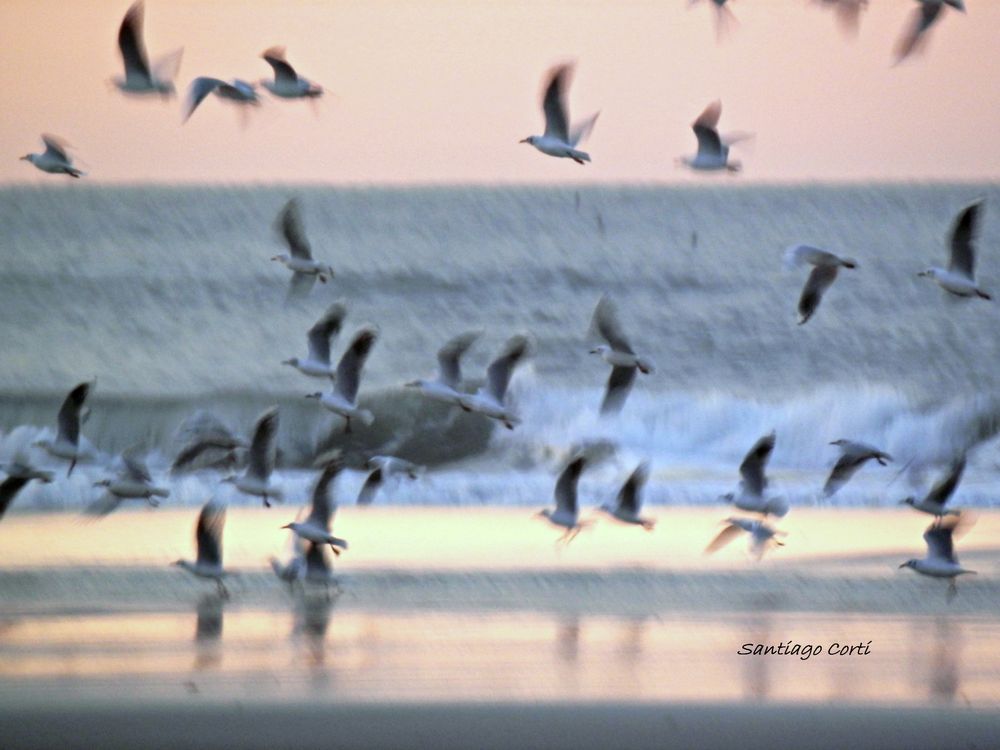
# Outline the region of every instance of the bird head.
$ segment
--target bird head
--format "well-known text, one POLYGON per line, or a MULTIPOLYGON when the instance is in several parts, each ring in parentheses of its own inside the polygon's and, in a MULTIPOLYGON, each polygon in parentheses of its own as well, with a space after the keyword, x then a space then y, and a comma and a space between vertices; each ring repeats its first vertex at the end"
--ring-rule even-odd
POLYGON ((832 441, 828 444, 838 446, 842 446, 847 442, 846 439, 839 439, 832 441))
POLYGON ((93 487, 97 487, 101 486, 105 487, 109 487, 112 481, 108 479, 103 479, 93 483, 93 487))
POLYGON ((909 568, 916 569, 916 565, 918 561, 915 559, 911 559, 898 566, 900 570, 901 568, 909 568))
POLYGON ((588 352, 591 354, 595 354, 602 355, 610 351, 610 348, 606 345, 601 344, 593 348, 588 352))
POLYGON ((925 277, 936 278, 937 274, 937 268, 930 267, 922 271, 917 274, 918 277, 925 277))
POLYGON ((33 159, 34 154, 27 154, 19 158, 19 160, 25 160, 30 162, 34 160, 33 159))
POLYGON ((528 137, 520 140, 519 143, 526 143, 531 145, 535 145, 536 136, 530 136, 528 137))
POLYGON ((270 259, 273 261, 288 262, 289 258, 287 254, 282 253, 274 256, 270 259))
POLYGON ((304 398, 319 399, 323 396, 322 392, 314 392, 316 393, 306 394, 304 398))
POLYGON ((411 381, 404 384, 404 387, 412 388, 413 387, 421 387, 424 383, 424 381, 420 379, 411 381))

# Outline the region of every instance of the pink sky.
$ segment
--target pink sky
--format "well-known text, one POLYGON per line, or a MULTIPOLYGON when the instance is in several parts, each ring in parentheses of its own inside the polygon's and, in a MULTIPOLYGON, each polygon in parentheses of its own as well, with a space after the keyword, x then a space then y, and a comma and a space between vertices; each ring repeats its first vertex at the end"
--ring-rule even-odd
POLYGON ((130 2, 111 0, 3 0, 0 17, 5 38, 0 55, 0 88, 9 100, 0 119, 0 182, 65 183, 65 178, 41 173, 17 157, 40 148, 39 133, 53 132, 73 143, 78 162, 95 182, 226 182, 417 183, 706 182, 862 180, 995 180, 1000 174, 1000 1, 968 0, 968 15, 946 10, 923 55, 891 68, 893 47, 917 4, 911 0, 873 0, 854 39, 841 34, 831 12, 811 0, 735 0, 730 4, 740 23, 727 38, 717 43, 709 0, 689 9, 687 0, 542 2, 481 0, 428 2, 267 0, 147 1, 145 39, 152 58, 179 46, 186 48, 178 82, 182 92, 196 75, 258 80, 271 72, 258 55, 270 45, 286 45, 290 63, 329 92, 314 109, 307 103, 266 99, 244 129, 235 110, 212 97, 181 127, 180 100, 128 99, 109 87, 108 80, 122 72, 116 46, 117 27, 130 2), (544 130, 539 100, 543 76, 554 62, 578 61, 569 99, 572 118, 603 111, 587 145, 594 162, 586 167, 544 156, 517 140, 544 130), (721 131, 755 132, 756 138, 735 156, 745 164, 740 177, 692 175, 674 166, 675 157, 694 151, 690 122, 715 97, 723 100, 721 131))

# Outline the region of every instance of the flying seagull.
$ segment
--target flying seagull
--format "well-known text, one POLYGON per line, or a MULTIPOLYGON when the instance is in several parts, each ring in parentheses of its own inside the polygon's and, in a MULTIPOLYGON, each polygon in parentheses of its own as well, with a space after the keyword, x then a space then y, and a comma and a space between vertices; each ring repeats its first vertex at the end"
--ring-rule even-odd
POLYGON ((717 129, 721 114, 721 101, 717 100, 708 105, 691 126, 698 141, 698 150, 694 157, 684 156, 679 158, 679 163, 697 171, 708 171, 727 170, 732 173, 740 171, 742 163, 729 160, 730 146, 750 136, 743 134, 721 137, 717 129))
POLYGON ((95 487, 100 486, 106 488, 105 494, 86 509, 87 514, 104 516, 116 509, 124 499, 145 499, 153 508, 159 505, 159 498, 166 498, 170 496, 169 490, 155 486, 145 461, 139 456, 137 447, 122 452, 123 468, 114 479, 104 479, 94 483, 95 487))
POLYGON ((520 418, 506 405, 506 394, 510 379, 515 369, 525 358, 529 349, 529 341, 527 337, 519 334, 512 337, 506 342, 501 352, 491 363, 487 369, 486 384, 474 394, 463 394, 459 402, 462 409, 469 412, 475 412, 500 421, 509 429, 513 429, 516 424, 520 423, 520 418))
POLYGON ((125 74, 124 78, 116 78, 112 81, 118 89, 127 94, 157 94, 161 96, 171 96, 174 92, 173 79, 179 67, 183 49, 179 49, 167 54, 151 67, 149 63, 142 36, 143 14, 143 3, 139 0, 130 7, 120 25, 118 36, 118 44, 124 66, 125 74))
POLYGON ((741 479, 739 492, 726 494, 721 497, 741 510, 775 516, 780 518, 787 514, 789 508, 786 499, 779 497, 771 497, 765 498, 764 493, 769 483, 765 475, 765 468, 775 445, 776 434, 772 432, 758 440, 746 455, 739 468, 741 479))
POLYGON ((872 460, 883 466, 887 465, 887 461, 893 460, 890 455, 868 444, 842 439, 830 442, 841 449, 841 454, 833 468, 823 488, 823 497, 830 497, 838 491, 867 461, 872 460))
POLYGON ((481 334, 479 331, 470 331, 458 335, 446 342, 437 353, 438 365, 438 377, 433 380, 420 379, 406 383, 406 387, 416 388, 425 397, 451 404, 458 405, 463 394, 459 390, 462 384, 460 360, 481 334))
POLYGON ((0 484, 0 519, 1 519, 17 494, 32 480, 38 480, 46 484, 53 482, 53 473, 35 469, 22 457, 18 456, 10 463, 0 467, 8 475, 0 484))
POLYGON ((282 253, 274 256, 270 260, 280 262, 293 272, 286 300, 305 297, 310 292, 317 278, 323 283, 334 276, 333 268, 313 259, 309 242, 306 236, 297 199, 292 198, 286 204, 277 217, 276 226, 289 248, 291 255, 282 253))
POLYGON ((323 94, 323 88, 303 77, 298 75, 294 68, 286 60, 284 47, 274 46, 263 52, 261 56, 271 67, 274 73, 274 80, 262 80, 261 84, 272 94, 280 98, 292 99, 303 98, 317 98, 323 94))
POLYGON ((79 442, 83 408, 90 391, 91 384, 86 382, 77 385, 69 392, 60 409, 57 418, 57 437, 55 441, 43 440, 36 441, 35 445, 44 449, 52 456, 71 461, 66 476, 70 476, 81 454, 79 442))
POLYGON ((372 456, 366 463, 366 467, 370 472, 357 498, 357 505, 370 505, 375 495, 389 477, 404 474, 415 481, 426 468, 393 456, 372 456))
POLYGON ((601 510, 624 523, 640 526, 649 532, 654 529, 655 521, 640 516, 641 500, 640 493, 649 476, 649 466, 647 462, 641 462, 623 485, 617 497, 616 505, 602 505, 601 510))
POLYGON ((307 334, 308 356, 303 359, 293 357, 281 363, 295 368, 305 375, 312 377, 328 378, 334 376, 335 372, 330 363, 330 347, 332 339, 339 335, 343 321, 346 316, 346 308, 342 302, 335 302, 327 308, 323 315, 309 330, 307 334))
POLYGON ((895 64, 899 64, 911 54, 923 48, 928 31, 938 20, 945 4, 964 13, 966 11, 963 0, 918 0, 920 7, 913 11, 910 24, 897 44, 895 64))
POLYGON ((177 560, 173 564, 186 570, 198 577, 215 580, 218 588, 219 595, 225 598, 230 597, 222 579, 229 574, 222 567, 222 534, 225 521, 226 507, 213 498, 206 503, 200 512, 196 528, 197 560, 193 563, 184 559, 177 560))
POLYGON ((723 547, 742 533, 746 532, 750 534, 749 542, 751 553, 758 561, 770 546, 783 546, 783 542, 777 539, 779 535, 784 536, 786 532, 774 529, 763 521, 736 517, 732 517, 723 522, 727 524, 706 547, 705 554, 711 554, 723 547))
POLYGON ((931 266, 917 275, 931 278, 946 291, 958 297, 978 297, 988 300, 992 299, 991 295, 976 286, 974 270, 975 262, 975 251, 973 243, 976 235, 982 200, 978 200, 963 209, 955 220, 951 232, 949 265, 947 270, 931 266))
POLYGON ((74 178, 78 178, 86 174, 72 165, 72 160, 67 153, 68 144, 64 140, 49 134, 42 134, 41 138, 47 149, 42 153, 29 153, 19 158, 28 161, 41 171, 56 174, 66 174, 74 178))
POLYGON ((357 419, 369 427, 374 421, 374 414, 366 409, 358 408, 357 397, 362 369, 378 336, 378 329, 374 327, 366 327, 356 333, 350 345, 341 358, 332 382, 332 389, 329 393, 318 392, 306 395, 306 398, 316 398, 322 406, 346 420, 345 432, 351 432, 352 420, 357 419))
POLYGON ((544 517, 552 524, 565 529, 564 533, 556 542, 570 543, 587 523, 578 520, 577 487, 579 478, 586 464, 586 457, 578 456, 571 460, 559 476, 554 491, 556 510, 544 509, 537 513, 535 517, 544 517))
POLYGON ((311 508, 308 516, 304 522, 294 521, 282 527, 289 529, 299 537, 307 541, 319 544, 328 544, 333 552, 338 555, 349 547, 347 541, 332 535, 330 529, 332 515, 337 507, 330 494, 331 485, 343 466, 338 458, 327 463, 320 475, 313 490, 311 508))
POLYGON ((927 546, 927 556, 922 559, 911 559, 900 565, 899 568, 910 568, 919 573, 932 577, 950 579, 946 598, 950 602, 957 593, 956 577, 963 574, 973 574, 977 572, 962 568, 954 551, 953 537, 956 531, 965 531, 971 522, 961 517, 955 517, 933 523, 924 531, 923 538, 927 546))
POLYGON ((923 499, 919 500, 911 496, 904 499, 899 503, 909 505, 915 509, 936 516, 938 523, 944 515, 959 516, 960 511, 952 509, 946 509, 945 507, 958 485, 964 471, 966 463, 966 459, 964 455, 953 462, 948 473, 933 486, 923 499))
POLYGON ((621 410, 633 384, 637 371, 647 375, 655 369, 649 360, 637 354, 632 347, 621 326, 616 305, 608 295, 603 295, 596 306, 591 323, 591 333, 603 339, 607 343, 594 347, 589 353, 600 355, 603 360, 613 367, 607 383, 600 410, 602 414, 616 413, 621 410))
POLYGON ((198 77, 193 80, 189 87, 184 107, 183 122, 187 121, 196 109, 207 96, 213 93, 221 99, 243 105, 257 106, 260 102, 256 88, 253 84, 238 79, 228 82, 213 77, 198 77))
POLYGON ((181 429, 186 431, 186 441, 178 452, 171 466, 171 472, 179 472, 203 468, 232 465, 236 463, 236 448, 246 448, 246 442, 237 437, 219 420, 207 412, 199 411, 187 419, 181 429))
POLYGON ((239 491, 249 495, 262 497, 264 507, 270 507, 270 498, 283 502, 283 494, 281 490, 270 483, 270 477, 275 465, 277 448, 277 437, 279 422, 278 408, 275 406, 268 409, 257 419, 248 455, 248 462, 245 472, 240 476, 231 475, 221 481, 234 484, 239 491))
POLYGON ((589 154, 577 149, 577 145, 587 137, 595 124, 599 111, 570 130, 568 113, 565 98, 573 67, 567 63, 556 67, 550 71, 543 100, 543 109, 545 117, 545 131, 543 135, 533 135, 519 141, 531 145, 543 153, 555 157, 570 158, 580 165, 591 161, 589 154))
POLYGON ((840 267, 852 269, 857 267, 856 261, 850 258, 842 258, 832 253, 809 245, 799 244, 788 248, 786 252, 786 265, 795 266, 812 265, 813 269, 810 274, 802 291, 798 305, 798 311, 801 317, 799 325, 806 323, 812 316, 818 307, 823 295, 836 279, 840 267))
POLYGON ((833 9, 838 24, 843 32, 852 36, 856 36, 859 29, 861 12, 867 8, 868 0, 813 0, 825 7, 833 9))

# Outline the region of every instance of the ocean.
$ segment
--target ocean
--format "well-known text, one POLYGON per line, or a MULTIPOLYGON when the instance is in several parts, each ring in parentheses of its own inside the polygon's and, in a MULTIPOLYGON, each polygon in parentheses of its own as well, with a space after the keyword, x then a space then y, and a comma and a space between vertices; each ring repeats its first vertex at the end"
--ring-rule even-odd
MULTIPOLYGON (((245 436, 259 412, 276 403, 281 413, 279 479, 291 503, 307 499, 316 453, 337 445, 355 453, 389 452, 430 466, 421 480, 392 480, 375 502, 389 504, 546 506, 560 465, 583 444, 602 458, 581 480, 581 505, 606 503, 640 459, 653 465, 645 502, 654 505, 712 505, 738 484, 738 464, 757 437, 776 430, 771 490, 797 504, 888 506, 926 489, 958 452, 969 450, 970 465, 954 500, 960 506, 997 507, 1000 476, 1000 332, 997 302, 954 300, 917 272, 947 261, 947 237, 957 211, 974 199, 985 198, 976 279, 1000 296, 1000 184, 739 186, 725 178, 699 187, 421 187, 403 188, 126 186, 7 187, 0 189, 0 230, 4 263, 0 281, 0 463, 52 433, 60 401, 75 383, 96 379, 83 434, 95 453, 70 479, 24 489, 15 509, 78 508, 92 501, 117 452, 140 443, 159 482, 172 488, 171 504, 198 505, 215 492, 238 504, 254 504, 210 471, 171 478, 167 474, 184 421, 200 409, 245 436), (510 393, 524 421, 514 430, 421 399, 402 384, 435 373, 435 352, 446 339, 471 328, 484 332, 464 361, 464 375, 477 380, 509 335, 526 332, 533 339, 531 360, 514 377, 510 393), (280 363, 305 353, 305 332, 330 302, 340 299, 349 311, 334 357, 362 324, 376 324, 381 333, 361 378, 361 402, 377 415, 374 425, 343 436, 341 423, 304 396, 327 386, 280 363), (609 367, 589 352, 588 328, 595 303, 606 292, 617 300, 625 330, 657 370, 639 378, 621 414, 604 419, 597 413, 609 367), (283 250, 272 223, 286 199, 298 197, 315 257, 331 264, 337 276, 297 304, 284 304, 289 272, 269 258, 283 250), (842 272, 807 325, 797 325, 796 305, 808 270, 784 268, 784 249, 801 241, 854 257, 859 268, 842 272), (819 492, 838 451, 829 442, 840 437, 870 442, 896 458, 886 469, 870 463, 832 499, 819 492)), ((341 501, 349 504, 364 478, 358 470, 340 480, 341 501)), ((63 470, 38 450, 33 459, 63 470)))

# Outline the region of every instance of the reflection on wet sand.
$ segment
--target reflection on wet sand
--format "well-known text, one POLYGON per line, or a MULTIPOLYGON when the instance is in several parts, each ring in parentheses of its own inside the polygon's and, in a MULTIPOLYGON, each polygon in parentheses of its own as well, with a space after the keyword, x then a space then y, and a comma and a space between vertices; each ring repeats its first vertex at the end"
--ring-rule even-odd
POLYGON ((194 670, 199 671, 218 666, 221 660, 221 639, 223 628, 223 614, 224 600, 216 594, 205 594, 198 601, 196 609, 195 653, 194 670))
POLYGON ((292 640, 303 640, 306 647, 307 663, 310 667, 324 667, 326 647, 325 642, 334 600, 326 593, 309 596, 307 592, 293 602, 293 617, 292 640))
MULTIPOLYGON (((743 681, 743 695, 745 699, 756 701, 764 701, 769 698, 771 682, 770 668, 772 663, 770 658, 743 658, 740 663, 743 681)), ((756 644, 769 644, 774 642, 773 623, 769 615, 753 616, 747 623, 745 642, 756 644)))

